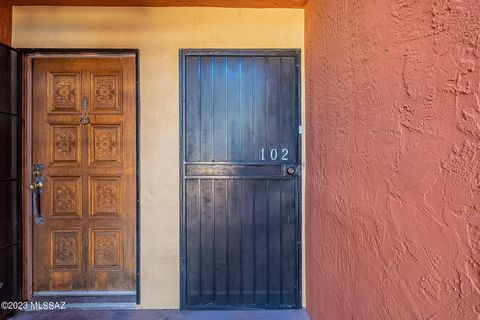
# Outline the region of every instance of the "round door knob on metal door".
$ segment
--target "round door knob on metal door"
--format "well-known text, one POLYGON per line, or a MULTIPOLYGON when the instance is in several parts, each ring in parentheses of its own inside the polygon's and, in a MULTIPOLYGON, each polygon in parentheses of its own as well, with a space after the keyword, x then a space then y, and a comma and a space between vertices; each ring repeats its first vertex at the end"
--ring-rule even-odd
POLYGON ((294 175, 296 171, 297 170, 293 167, 289 167, 287 170, 287 174, 290 175, 294 175))

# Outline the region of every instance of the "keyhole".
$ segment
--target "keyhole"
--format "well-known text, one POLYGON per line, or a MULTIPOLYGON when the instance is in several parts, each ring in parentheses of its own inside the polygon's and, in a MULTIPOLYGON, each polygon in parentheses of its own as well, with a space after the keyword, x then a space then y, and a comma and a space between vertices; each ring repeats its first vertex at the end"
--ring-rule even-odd
POLYGON ((82 106, 83 110, 87 110, 88 106, 88 98, 84 97, 82 100, 82 106))

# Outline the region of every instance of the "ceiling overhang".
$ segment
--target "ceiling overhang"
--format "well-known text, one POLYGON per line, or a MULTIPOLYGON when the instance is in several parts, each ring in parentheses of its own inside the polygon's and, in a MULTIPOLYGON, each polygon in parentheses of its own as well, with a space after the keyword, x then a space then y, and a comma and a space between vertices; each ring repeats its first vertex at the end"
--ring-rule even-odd
POLYGON ((11 0, 14 6, 34 6, 38 5, 45 6, 108 6, 131 7, 219 7, 242 8, 303 8, 308 0, 11 0))

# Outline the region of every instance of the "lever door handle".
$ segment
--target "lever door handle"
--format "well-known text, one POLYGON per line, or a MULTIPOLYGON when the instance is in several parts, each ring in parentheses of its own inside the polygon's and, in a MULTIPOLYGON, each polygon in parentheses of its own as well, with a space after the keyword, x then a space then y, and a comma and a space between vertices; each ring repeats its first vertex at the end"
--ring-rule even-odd
POLYGON ((32 184, 29 186, 32 191, 32 208, 35 224, 43 224, 43 216, 41 212, 41 195, 43 194, 44 182, 44 174, 43 176, 44 168, 44 164, 33 164, 32 177, 32 184))

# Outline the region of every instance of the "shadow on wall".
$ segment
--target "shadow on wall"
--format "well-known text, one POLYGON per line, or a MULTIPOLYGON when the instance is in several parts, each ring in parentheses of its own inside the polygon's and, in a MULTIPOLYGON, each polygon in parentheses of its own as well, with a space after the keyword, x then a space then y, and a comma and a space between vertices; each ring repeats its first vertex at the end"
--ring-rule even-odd
POLYGON ((307 305, 312 319, 478 319, 480 312, 480 86, 480 8, 476 0, 452 1, 310 1, 306 9, 307 123, 307 160, 308 166, 306 212, 307 305))
POLYGON ((0 42, 9 45, 11 44, 12 24, 12 6, 6 3, 10 2, 8 1, 4 1, 0 2, 0 42))

